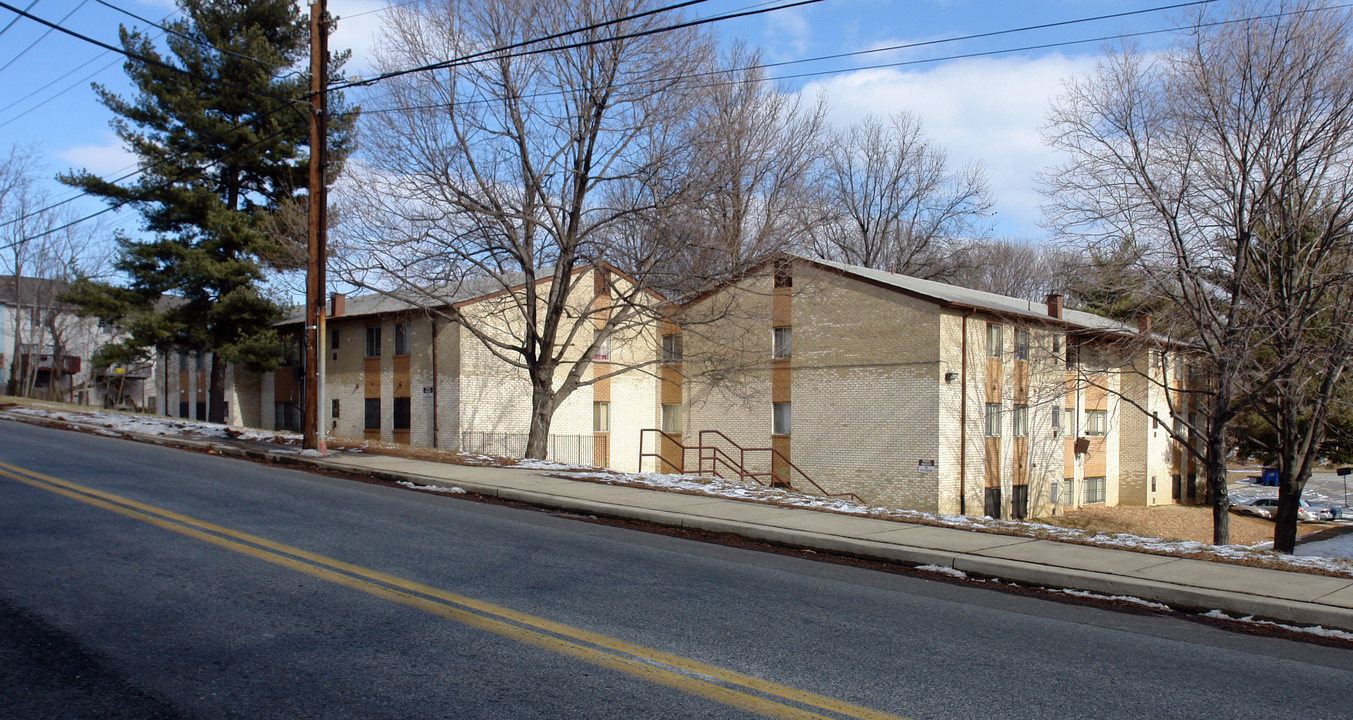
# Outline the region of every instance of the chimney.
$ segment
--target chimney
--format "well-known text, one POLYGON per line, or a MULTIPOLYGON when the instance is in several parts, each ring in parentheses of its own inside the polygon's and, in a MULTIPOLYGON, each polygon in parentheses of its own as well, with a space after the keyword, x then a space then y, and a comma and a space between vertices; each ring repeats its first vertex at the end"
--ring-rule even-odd
POLYGON ((1153 324, 1153 320, 1152 315, 1146 314, 1138 317, 1138 328, 1140 333, 1144 335, 1148 335, 1152 334, 1153 324))
POLYGON ((1052 292, 1047 297, 1047 310, 1050 317, 1061 320, 1063 312, 1063 295, 1058 292, 1052 292))
POLYGON ((341 293, 332 293, 328 310, 328 316, 333 317, 341 316, 345 314, 345 295, 341 293))

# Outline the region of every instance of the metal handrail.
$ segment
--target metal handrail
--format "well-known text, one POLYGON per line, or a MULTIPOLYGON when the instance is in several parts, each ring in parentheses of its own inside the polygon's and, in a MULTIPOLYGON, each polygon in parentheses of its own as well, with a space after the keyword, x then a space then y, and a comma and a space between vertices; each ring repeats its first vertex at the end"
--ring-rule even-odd
POLYGON ((639 449, 640 464, 645 457, 651 457, 681 473, 685 472, 686 453, 693 449, 697 451, 697 474, 705 474, 705 460, 711 461, 709 472, 717 477, 723 477, 718 471, 720 462, 743 481, 750 479, 758 484, 773 487, 780 483, 794 490, 792 483, 779 480, 774 471, 776 457, 825 497, 848 497, 863 504, 863 499, 851 491, 833 493, 826 490, 780 451, 772 447, 756 448, 745 448, 719 430, 703 430, 698 433, 698 446, 687 446, 676 437, 659 429, 647 428, 641 430, 639 449), (659 442, 658 452, 644 452, 644 439, 650 431, 673 443, 682 453, 680 467, 661 455, 659 442), (747 453, 764 452, 770 453, 772 470, 768 472, 754 472, 747 469, 747 453), (734 462, 732 454, 717 445, 706 442, 706 435, 717 436, 739 451, 738 460, 734 462), (769 478, 766 482, 762 483, 762 477, 769 478))

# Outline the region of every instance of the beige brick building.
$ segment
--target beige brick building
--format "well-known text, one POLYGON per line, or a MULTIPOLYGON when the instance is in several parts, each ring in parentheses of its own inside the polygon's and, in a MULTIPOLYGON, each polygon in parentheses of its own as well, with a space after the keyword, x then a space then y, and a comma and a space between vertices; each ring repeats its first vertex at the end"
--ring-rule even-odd
MULTIPOLYGON (((1201 500, 1191 463, 1170 438, 1171 405, 1179 406, 1180 364, 1148 328, 1131 327, 1087 313, 1063 309, 1059 295, 1041 304, 827 261, 787 257, 670 313, 666 322, 647 320, 617 332, 585 371, 595 382, 579 387, 557 408, 551 428, 550 458, 627 470, 713 472, 834 494, 846 492, 872 504, 939 513, 1013 517, 1042 516, 1090 503, 1152 505, 1201 500)), ((435 313, 388 296, 335 297, 327 322, 324 424, 331 438, 375 440, 495 454, 522 455, 529 426, 530 388, 524 372, 498 358, 469 330, 435 313)), ((300 350, 278 371, 258 374, 231 369, 228 413, 232 423, 267 428, 300 429, 300 350)), ((207 363, 187 354, 166 372, 170 414, 202 415, 207 363)), ((513 316, 499 284, 470 285, 442 299, 481 321, 513 316)), ((609 295, 598 273, 586 268, 574 289, 573 307, 603 309, 609 295)), ((593 338, 575 338, 575 359, 593 338)), ((299 319, 283 326, 298 334, 299 319)))
POLYGON ((1063 309, 1059 295, 1041 304, 837 263, 796 258, 765 268, 684 309, 680 371, 664 378, 681 390, 663 389, 664 396, 681 397, 683 425, 666 427, 663 467, 690 467, 699 454, 745 458, 749 473, 769 472, 797 487, 815 482, 829 493, 851 492, 869 503, 946 514, 985 514, 1003 518, 1047 515, 1087 503, 1161 505, 1196 497, 1183 456, 1159 423, 1170 422, 1170 402, 1180 398, 1165 391, 1162 356, 1146 350, 1151 333, 1090 314, 1063 309))

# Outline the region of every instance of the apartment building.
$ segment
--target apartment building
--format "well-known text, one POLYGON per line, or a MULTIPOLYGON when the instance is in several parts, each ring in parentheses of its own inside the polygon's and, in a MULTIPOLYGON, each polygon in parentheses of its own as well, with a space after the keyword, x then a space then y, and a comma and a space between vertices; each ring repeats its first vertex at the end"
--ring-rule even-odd
POLYGON ((1060 295, 1038 303, 833 262, 795 258, 765 267, 682 310, 681 356, 663 376, 664 427, 659 466, 689 469, 694 455, 742 458, 747 473, 767 473, 798 488, 811 480, 830 493, 852 493, 869 503, 943 514, 981 514, 1004 518, 1042 516, 1091 503, 1154 505, 1197 499, 1196 490, 1181 494, 1182 479, 1194 471, 1160 423, 1171 422, 1170 406, 1178 403, 1183 377, 1166 382, 1164 368, 1179 362, 1150 331, 1063 307, 1060 295))

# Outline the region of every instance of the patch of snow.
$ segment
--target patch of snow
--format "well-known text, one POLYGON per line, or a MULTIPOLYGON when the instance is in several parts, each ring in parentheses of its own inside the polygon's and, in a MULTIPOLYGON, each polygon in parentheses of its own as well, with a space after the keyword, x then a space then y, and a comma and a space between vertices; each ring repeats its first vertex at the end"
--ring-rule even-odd
POLYGON ((1298 544, 1295 549, 1295 554, 1299 556, 1349 559, 1353 559, 1353 532, 1349 532, 1327 539, 1298 544))
POLYGON ((968 575, 964 572, 951 567, 934 565, 922 565, 914 567, 914 569, 923 571, 936 573, 962 579, 967 579, 968 575))
POLYGON ((1084 598, 1125 602, 1164 611, 1172 610, 1168 605, 1131 596, 1115 595, 1106 595, 1094 592, 1066 589, 1044 588, 1049 591, 1084 598))
POLYGON ((1328 629, 1321 626, 1309 626, 1305 627, 1295 626, 1263 620, 1257 620, 1253 616, 1233 617, 1222 611, 1215 609, 1203 614, 1204 617, 1276 627, 1292 631, 1345 640, 1353 640, 1353 633, 1332 629, 1328 629))
POLYGON ((324 457, 325 454, 316 449, 310 448, 299 451, 298 455, 302 457, 324 457))
POLYGON ((513 467, 524 469, 560 471, 576 471, 590 469, 583 466, 547 460, 528 459, 524 459, 516 462, 513 467))
POLYGON ((400 481, 395 484, 412 489, 441 493, 456 494, 465 494, 468 492, 459 486, 448 487, 433 485, 428 485, 420 484, 409 481, 400 481))

